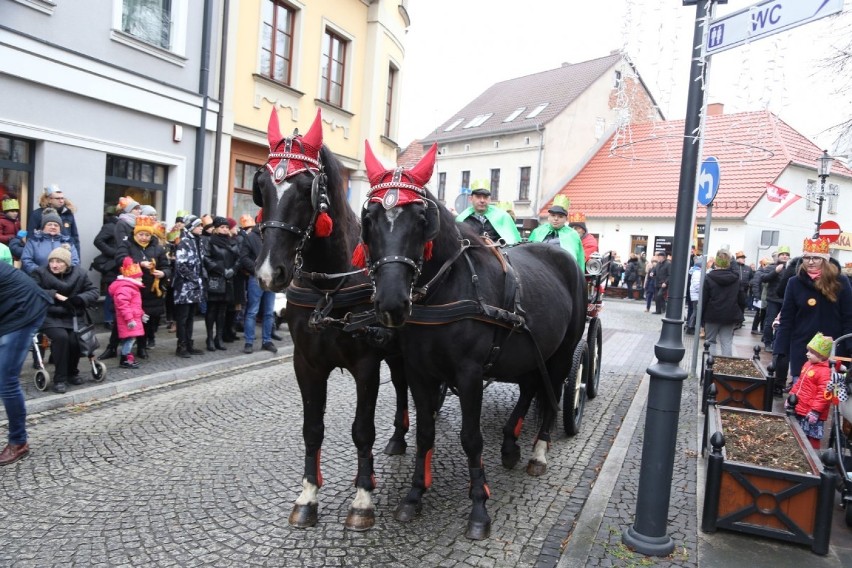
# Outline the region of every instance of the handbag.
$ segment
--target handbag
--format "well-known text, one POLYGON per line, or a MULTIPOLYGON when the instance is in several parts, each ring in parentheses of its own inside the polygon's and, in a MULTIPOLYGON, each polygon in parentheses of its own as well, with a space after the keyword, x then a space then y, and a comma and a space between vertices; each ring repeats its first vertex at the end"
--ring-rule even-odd
POLYGON ((224 294, 226 291, 226 282, 224 276, 220 275, 217 275, 209 277, 208 282, 208 293, 219 294, 224 294))
POLYGON ((87 357, 92 357, 100 346, 99 341, 96 335, 95 328, 88 311, 84 311, 85 325, 80 326, 76 315, 73 316, 73 330, 77 338, 81 354, 87 357))

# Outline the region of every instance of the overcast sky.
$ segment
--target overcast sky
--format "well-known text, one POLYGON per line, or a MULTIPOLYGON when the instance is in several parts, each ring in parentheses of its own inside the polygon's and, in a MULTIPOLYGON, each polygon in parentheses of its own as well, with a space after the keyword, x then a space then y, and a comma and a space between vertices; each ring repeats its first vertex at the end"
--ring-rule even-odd
MULTIPOLYGON (((400 120, 400 144, 404 147, 416 138, 423 138, 491 85, 497 82, 558 67, 564 62, 575 63, 607 55, 612 50, 626 49, 667 119, 682 119, 685 113, 695 7, 684 7, 679 0, 596 0, 592 2, 570 0, 408 0, 411 23, 406 39, 405 70, 402 88, 403 105, 400 120)), ((834 45, 843 45, 852 32, 852 8, 847 0, 843 14, 807 24, 712 56, 707 87, 708 102, 724 102, 726 113, 768 109, 820 145, 830 149, 837 135, 824 130, 852 117, 852 86, 848 78, 841 80, 824 64, 834 45)), ((716 8, 717 17, 755 4, 759 1, 732 0, 716 8)), ((782 0, 788 2, 819 2, 815 0, 782 0)))

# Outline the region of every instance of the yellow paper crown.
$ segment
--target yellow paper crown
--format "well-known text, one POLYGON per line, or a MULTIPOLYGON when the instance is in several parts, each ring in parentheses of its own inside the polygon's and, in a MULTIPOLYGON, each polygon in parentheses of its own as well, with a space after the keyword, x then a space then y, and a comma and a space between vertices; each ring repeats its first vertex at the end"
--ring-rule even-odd
POLYGON ((569 213, 569 223, 586 223, 586 217, 584 213, 580 212, 569 213))
POLYGON ((559 206, 563 207, 567 212, 570 207, 570 199, 566 196, 562 194, 559 194, 554 197, 552 205, 555 206, 559 206))
POLYGON ((136 220, 134 228, 134 234, 144 231, 149 233, 152 235, 156 234, 157 230, 157 221, 155 217, 147 216, 138 216, 136 220))
POLYGON ((803 254, 824 255, 827 257, 829 254, 829 240, 823 238, 812 239, 808 238, 803 241, 803 254))

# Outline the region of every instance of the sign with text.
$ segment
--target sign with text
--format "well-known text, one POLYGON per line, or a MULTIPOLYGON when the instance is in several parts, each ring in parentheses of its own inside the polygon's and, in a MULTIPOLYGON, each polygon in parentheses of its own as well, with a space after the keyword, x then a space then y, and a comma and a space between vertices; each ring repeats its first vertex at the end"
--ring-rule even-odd
POLYGON ((765 0, 754 5, 710 21, 704 53, 708 56, 740 45, 748 41, 762 38, 842 11, 844 0, 765 0))

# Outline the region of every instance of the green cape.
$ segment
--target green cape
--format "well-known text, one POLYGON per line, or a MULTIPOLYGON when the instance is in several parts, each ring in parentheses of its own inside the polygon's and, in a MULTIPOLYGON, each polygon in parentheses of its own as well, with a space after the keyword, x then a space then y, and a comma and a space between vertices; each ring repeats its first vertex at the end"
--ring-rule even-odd
MULTIPOLYGON (((521 241, 520 235, 513 219, 507 212, 493 205, 489 205, 484 215, 501 237, 508 244, 515 244, 521 241)), ((456 222, 462 223, 468 217, 474 214, 474 209, 471 205, 456 217, 456 222)))
MULTIPOLYGON (((559 238, 560 247, 572 254, 585 275, 585 255, 581 240, 577 232, 566 224, 556 232, 559 238)), ((553 229, 549 223, 543 223, 533 230, 529 237, 529 241, 534 242, 542 242, 553 229)))

